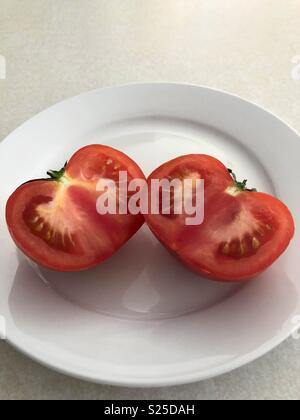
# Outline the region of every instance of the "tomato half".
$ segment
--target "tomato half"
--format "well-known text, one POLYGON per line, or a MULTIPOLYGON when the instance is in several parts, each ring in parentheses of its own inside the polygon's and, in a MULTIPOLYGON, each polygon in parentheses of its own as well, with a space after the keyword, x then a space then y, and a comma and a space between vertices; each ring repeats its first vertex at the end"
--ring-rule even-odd
POLYGON ((17 246, 32 260, 48 268, 59 271, 78 271, 90 268, 107 259, 134 235, 144 222, 142 215, 118 214, 110 214, 100 215, 97 210, 96 203, 100 193, 96 191, 99 179, 108 179, 118 182, 120 171, 126 171, 128 175, 128 182, 134 178, 145 179, 144 174, 135 162, 121 152, 106 146, 96 145, 90 145, 78 151, 61 171, 49 171, 50 178, 46 180, 38 180, 29 182, 19 187, 8 200, 6 210, 6 218, 9 231, 17 246))
POLYGON ((213 279, 224 281, 242 281, 256 276, 267 268, 285 251, 294 235, 294 224, 292 216, 287 207, 275 197, 259 192, 247 190, 246 181, 239 183, 236 179, 221 162, 212 157, 204 155, 187 155, 166 163, 154 171, 148 179, 149 192, 151 197, 151 181, 155 179, 203 179, 205 184, 204 195, 204 208, 205 214, 203 223, 195 226, 187 226, 185 222, 187 214, 176 215, 150 214, 145 216, 147 223, 152 231, 160 241, 186 265, 203 276, 213 279))

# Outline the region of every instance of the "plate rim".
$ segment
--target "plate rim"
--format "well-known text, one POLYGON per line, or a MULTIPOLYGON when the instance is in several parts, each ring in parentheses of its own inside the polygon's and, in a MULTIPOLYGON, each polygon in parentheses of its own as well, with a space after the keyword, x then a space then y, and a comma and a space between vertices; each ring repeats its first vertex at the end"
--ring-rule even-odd
POLYGON ((243 97, 235 93, 226 90, 203 84, 200 84, 185 82, 153 81, 154 82, 132 82, 107 86, 88 90, 67 98, 55 103, 35 114, 15 127, 7 136, 0 141, 0 151, 4 143, 5 144, 9 140, 10 136, 27 124, 40 116, 44 113, 56 107, 56 106, 65 104, 68 102, 85 95, 94 94, 98 92, 132 87, 155 86, 164 86, 168 85, 171 86, 196 88, 197 89, 206 90, 232 97, 241 101, 253 107, 258 108, 265 112, 287 127, 300 138, 300 130, 299 132, 288 122, 284 118, 277 115, 267 107, 260 104, 252 100, 243 97))
POLYGON ((264 345, 246 355, 225 363, 221 366, 213 368, 209 368, 207 371, 203 370, 200 372, 182 374, 168 378, 137 378, 131 377, 129 382, 129 378, 106 377, 103 375, 100 379, 99 375, 92 376, 85 373, 73 370, 71 368, 48 362, 41 356, 32 353, 14 342, 8 337, 5 341, 19 352, 28 357, 35 362, 60 374, 66 375, 73 378, 100 385, 117 386, 131 388, 155 388, 177 386, 196 383, 215 378, 234 371, 247 365, 261 358, 276 348, 289 338, 298 330, 299 326, 295 325, 290 333, 275 336, 264 345))

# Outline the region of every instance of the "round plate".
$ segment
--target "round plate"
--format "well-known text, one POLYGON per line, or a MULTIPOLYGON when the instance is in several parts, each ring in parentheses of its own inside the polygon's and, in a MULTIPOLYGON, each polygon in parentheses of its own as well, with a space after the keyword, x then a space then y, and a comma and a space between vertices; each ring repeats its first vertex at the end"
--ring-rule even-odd
POLYGON ((300 312, 299 252, 300 236, 298 232, 287 253, 263 275, 251 282, 243 285, 221 284, 202 279, 187 270, 167 253, 145 227, 115 256, 97 268, 86 273, 60 274, 34 266, 17 251, 7 231, 4 214, 6 200, 16 187, 26 180, 43 177, 47 170, 60 168, 77 149, 91 143, 107 144, 122 150, 136 160, 147 174, 165 161, 180 155, 191 153, 207 153, 219 158, 241 178, 247 178, 251 186, 278 196, 287 203, 294 215, 297 227, 300 221, 299 170, 300 141, 296 133, 273 115, 252 104, 226 93, 196 86, 159 83, 122 86, 90 92, 63 102, 38 115, 11 134, 0 146, 1 243, 0 252, 0 314, 6 319, 7 337, 9 342, 34 359, 62 372, 96 382, 132 386, 157 386, 178 384, 200 380, 227 372, 259 357, 286 339, 297 326, 292 322, 300 312))

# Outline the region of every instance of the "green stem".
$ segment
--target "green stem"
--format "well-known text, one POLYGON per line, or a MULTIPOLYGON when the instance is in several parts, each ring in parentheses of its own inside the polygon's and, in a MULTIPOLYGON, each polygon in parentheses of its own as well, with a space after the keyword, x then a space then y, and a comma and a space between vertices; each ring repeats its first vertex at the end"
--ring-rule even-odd
POLYGON ((247 184, 248 180, 244 180, 241 182, 238 181, 236 176, 234 172, 230 169, 228 169, 228 170, 232 177, 235 183, 238 190, 242 192, 242 191, 253 192, 257 192, 257 189, 253 188, 254 189, 249 189, 247 188, 247 184))
POLYGON ((59 181, 64 175, 66 169, 67 163, 66 161, 66 163, 62 169, 58 171, 54 170, 49 170, 47 173, 47 174, 52 180, 59 181))

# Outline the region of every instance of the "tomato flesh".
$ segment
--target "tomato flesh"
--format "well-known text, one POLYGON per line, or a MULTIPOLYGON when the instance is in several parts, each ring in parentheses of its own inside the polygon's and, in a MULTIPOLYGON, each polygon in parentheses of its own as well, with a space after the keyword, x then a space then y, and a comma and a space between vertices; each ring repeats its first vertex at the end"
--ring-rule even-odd
POLYGON ((97 145, 92 145, 79 150, 71 159, 65 169, 63 176, 58 180, 38 180, 27 183, 18 188, 9 199, 6 208, 6 218, 9 231, 17 246, 30 258, 37 263, 54 270, 61 271, 78 271, 90 268, 102 262, 112 255, 135 234, 145 221, 141 215, 119 214, 98 215, 96 201, 99 196, 97 189, 97 184, 100 179, 110 179, 118 182, 119 171, 126 171, 128 175, 128 182, 133 178, 146 179, 138 165, 123 153, 109 147, 97 145))
POLYGON ((151 179, 162 179, 174 176, 193 179, 199 175, 205 184, 204 210, 205 212, 204 221, 201 225, 189 226, 185 224, 186 214, 178 215, 147 215, 146 220, 150 228, 160 241, 187 266, 201 275, 212 279, 224 281, 241 281, 255 277, 275 262, 288 246, 294 234, 294 224, 292 216, 288 209, 280 200, 267 194, 245 190, 240 190, 225 166, 214 158, 204 155, 187 155, 166 163, 152 173, 147 181, 150 188, 151 179))

